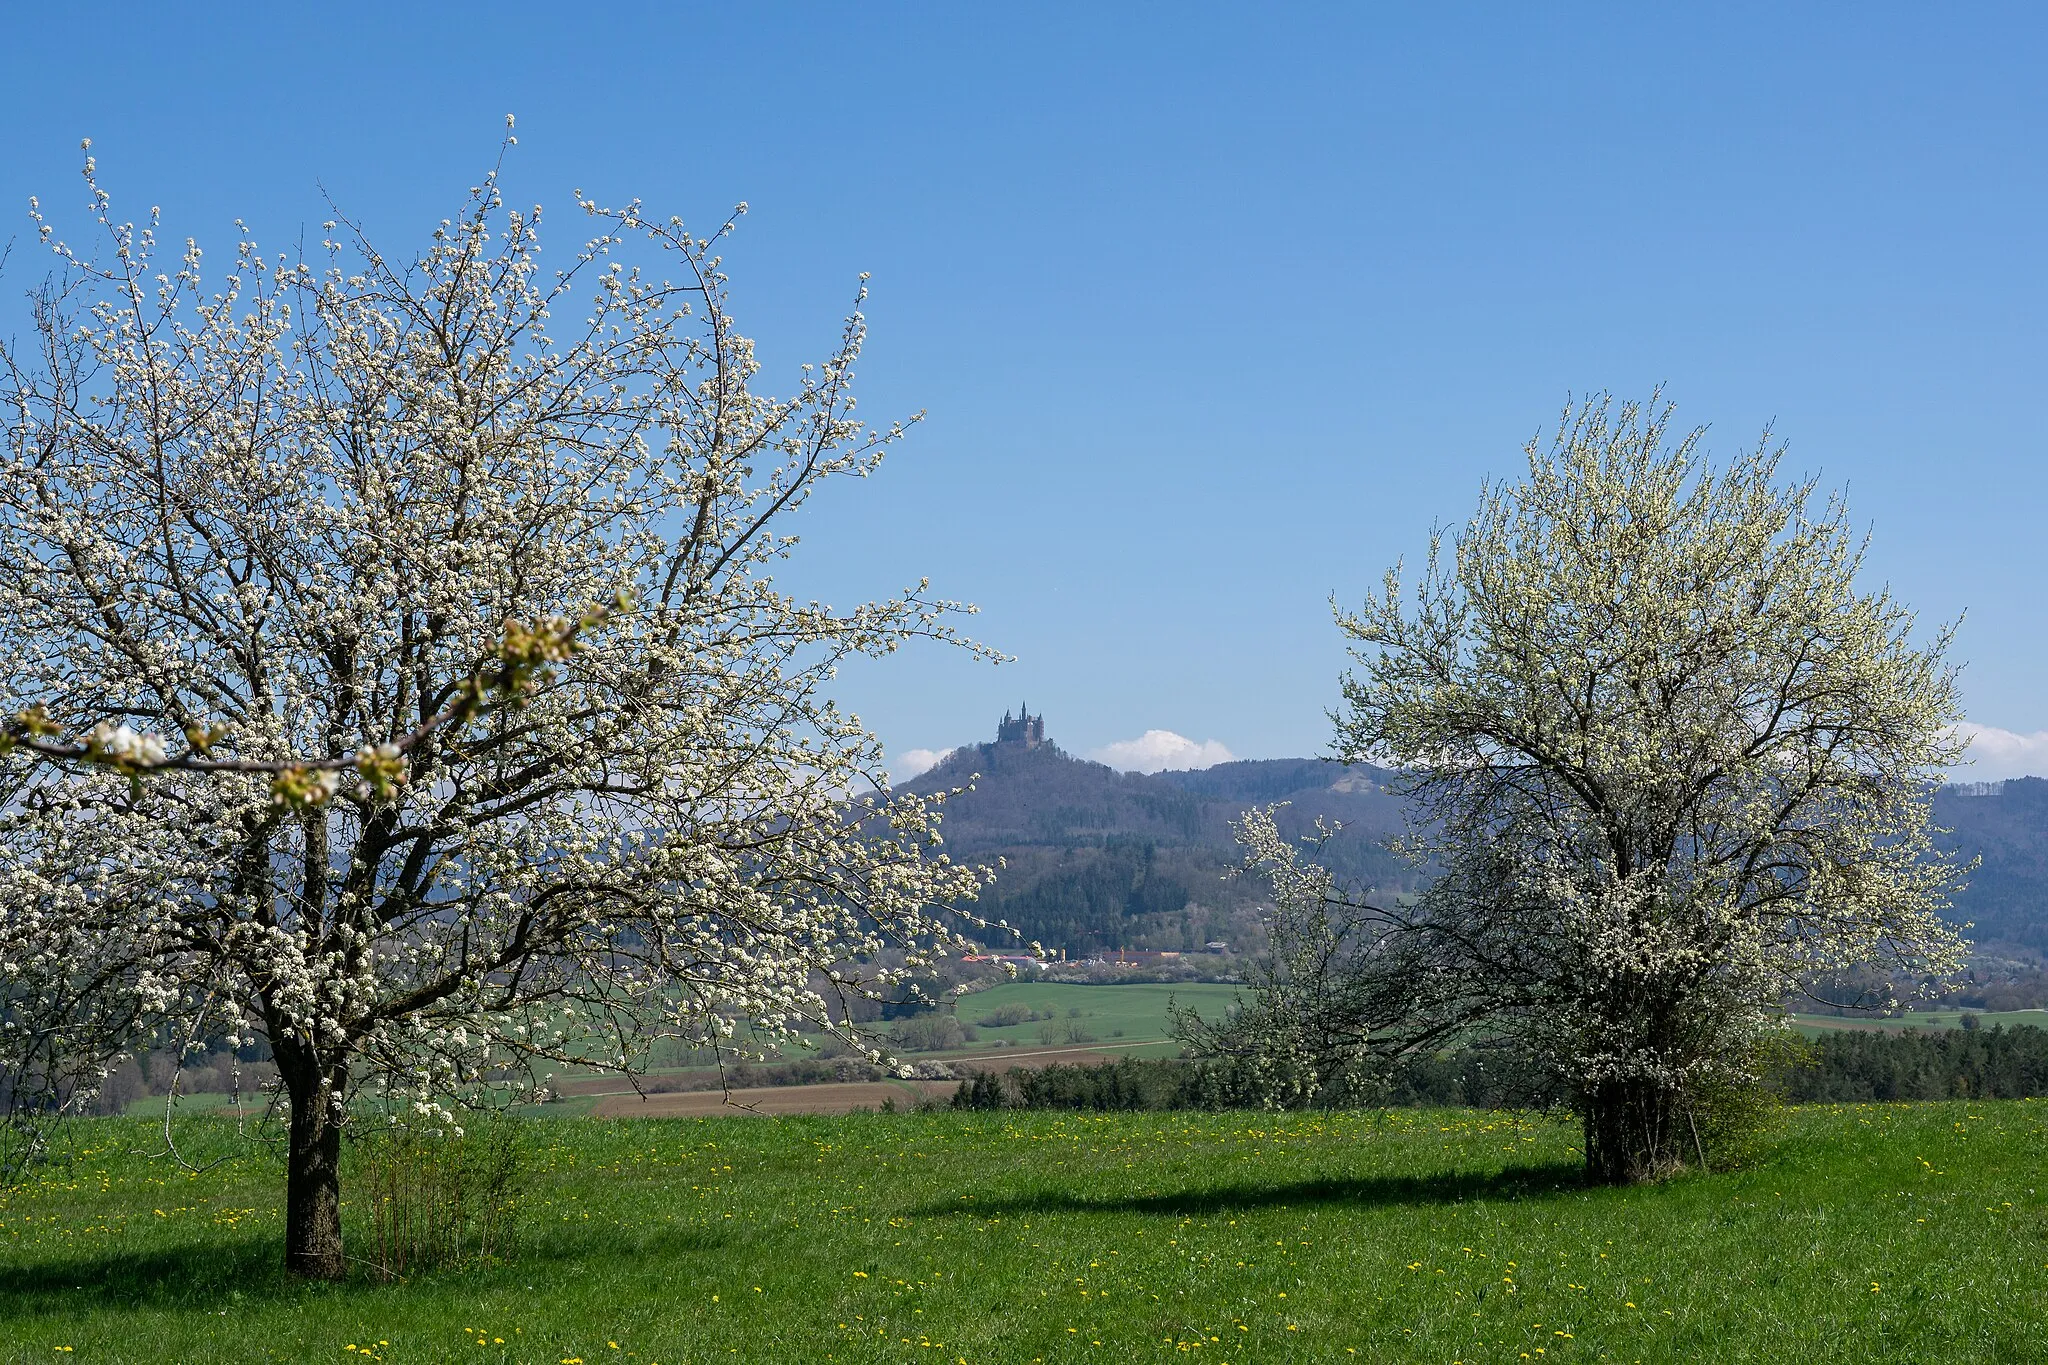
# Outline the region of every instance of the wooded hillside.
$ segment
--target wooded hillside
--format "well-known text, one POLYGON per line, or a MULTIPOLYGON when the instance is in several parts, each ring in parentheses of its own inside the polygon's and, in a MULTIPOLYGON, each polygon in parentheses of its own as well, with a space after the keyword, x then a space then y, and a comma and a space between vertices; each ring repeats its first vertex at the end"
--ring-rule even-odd
MULTIPOLYGON (((1384 847, 1403 822, 1403 802, 1383 789, 1392 774, 1370 765, 1344 766, 1318 759, 1246 760, 1186 772, 1122 773, 1045 744, 1033 748, 992 744, 964 746, 905 786, 923 792, 975 785, 946 806, 946 848, 956 857, 984 861, 1003 856, 1008 866, 980 908, 1019 927, 1025 936, 1078 957, 1114 948, 1192 950, 1211 940, 1241 941, 1261 884, 1227 878, 1238 857, 1230 822, 1248 806, 1286 801, 1281 827, 1298 838, 1309 834, 1317 817, 1341 827, 1324 852, 1342 876, 1392 894, 1412 889, 1418 874, 1384 847)), ((1954 919, 1969 924, 1987 971, 2003 971, 2048 953, 2048 779, 2011 780, 1990 790, 1951 786, 1936 796, 1937 822, 1952 831, 1943 841, 1984 861, 1958 900, 1954 919)))

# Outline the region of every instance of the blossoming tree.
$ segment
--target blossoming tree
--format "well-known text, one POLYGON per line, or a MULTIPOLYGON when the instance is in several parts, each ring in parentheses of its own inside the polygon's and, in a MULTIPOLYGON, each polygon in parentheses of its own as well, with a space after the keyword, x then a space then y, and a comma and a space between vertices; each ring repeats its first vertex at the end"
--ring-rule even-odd
POLYGON ((1337 616, 1355 648, 1335 745, 1341 759, 1395 764, 1414 809, 1407 848, 1439 873, 1416 900, 1377 900, 1343 889, 1256 813, 1243 828, 1248 863, 1272 878, 1283 942, 1307 944, 1222 1045, 1276 1032, 1317 1066, 1480 1036, 1517 1045, 1577 1101, 1590 1174, 1609 1183, 1648 1179, 1705 1153, 1696 1121, 1707 1097, 1750 1082, 1759 1046, 1783 1021, 1783 1003, 1854 962, 1939 977, 1957 968, 1963 944, 1940 916, 1961 869, 1931 843, 1931 792, 1961 754, 1957 692, 1945 628, 1916 643, 1914 616, 1887 593, 1857 587, 1863 552, 1840 501, 1775 479, 1781 453, 1764 444, 1716 469, 1699 452, 1700 431, 1667 441, 1669 409, 1600 399, 1568 411, 1549 450, 1530 444, 1526 481, 1489 489, 1445 560, 1434 543, 1422 579, 1405 593, 1398 568, 1360 609, 1337 616))
POLYGON ((790 516, 827 480, 865 478, 902 429, 864 427, 849 389, 864 327, 855 311, 834 351, 782 398, 757 393, 753 345, 735 329, 713 233, 577 198, 598 229, 560 270, 542 270, 539 213, 506 209, 494 170, 416 258, 385 257, 348 223, 330 223, 316 257, 263 254, 244 234, 224 275, 203 283, 197 245, 164 259, 154 225, 118 221, 86 162, 99 249, 72 249, 43 228, 60 266, 34 295, 28 340, 5 347, 6 467, 0 478, 0 645, 7 695, 0 811, 0 1078, 19 1118, 42 1112, 137 1040, 166 1034, 268 1040, 288 1115, 287 1264, 301 1275, 340 1276, 339 1142, 368 1090, 424 1111, 520 1063, 636 1066, 659 1034, 714 1040, 843 1022, 845 997, 920 963, 956 942, 981 875, 944 857, 930 804, 885 790, 878 743, 824 694, 839 662, 925 637, 954 641, 953 605, 924 588, 840 611, 778 592, 770 571, 795 548, 790 516), (671 279, 628 263, 663 259, 671 279))

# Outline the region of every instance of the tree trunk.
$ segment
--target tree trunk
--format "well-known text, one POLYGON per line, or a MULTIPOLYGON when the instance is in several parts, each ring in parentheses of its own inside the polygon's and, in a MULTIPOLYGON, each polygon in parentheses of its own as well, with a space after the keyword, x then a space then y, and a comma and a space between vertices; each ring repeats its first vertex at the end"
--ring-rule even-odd
POLYGON ((1640 1079, 1599 1083, 1580 1097, 1587 1173, 1594 1182, 1612 1185, 1630 1185, 1663 1178, 1682 1166, 1680 1138, 1685 1129, 1681 1097, 1675 1089, 1640 1079))
POLYGON ((314 1066, 297 1069, 305 1084, 281 1068, 291 1101, 287 1171, 286 1220, 286 1267, 291 1272, 312 1279, 340 1280, 346 1272, 340 1216, 340 1180, 341 1124, 332 1099, 336 1092, 314 1066))

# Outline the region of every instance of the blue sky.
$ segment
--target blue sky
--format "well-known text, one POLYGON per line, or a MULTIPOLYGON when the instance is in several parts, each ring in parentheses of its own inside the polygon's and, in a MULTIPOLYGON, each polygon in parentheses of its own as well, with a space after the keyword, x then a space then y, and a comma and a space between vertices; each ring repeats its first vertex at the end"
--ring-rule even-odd
POLYGON ((987 739, 1001 710, 1026 698, 1068 750, 1089 753, 1157 729, 1248 758, 1321 752, 1343 658, 1326 599, 1357 597, 1438 522, 1458 522, 1573 392, 1645 393, 1657 383, 1728 452, 1774 422, 1794 469, 1849 488, 1852 511, 1874 534, 1870 571, 1933 621, 1968 612, 1959 645, 1968 714, 1992 733, 1976 777, 2048 771, 2044 375, 2048 19, 2029 7, 1269 6, 524 6, 44 7, 12 16, 0 66, 0 208, 14 216, 10 293, 29 278, 28 194, 75 222, 82 135, 120 203, 163 205, 170 232, 224 244, 237 216, 276 243, 322 221, 322 187, 386 243, 417 243, 493 157, 505 112, 518 113, 520 144, 505 182, 514 197, 567 209, 573 187, 711 224, 739 199, 753 207, 728 255, 741 317, 776 376, 828 347, 861 270, 873 273, 862 403, 872 417, 929 414, 892 466, 807 511, 793 587, 841 603, 929 575, 943 592, 981 604, 975 632, 1018 660, 995 670, 928 648, 847 676, 845 696, 897 752, 987 739))

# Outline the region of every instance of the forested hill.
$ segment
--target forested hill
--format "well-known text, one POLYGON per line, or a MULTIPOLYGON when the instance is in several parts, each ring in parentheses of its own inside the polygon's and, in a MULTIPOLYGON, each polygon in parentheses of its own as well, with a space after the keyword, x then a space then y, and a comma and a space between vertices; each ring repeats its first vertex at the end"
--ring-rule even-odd
POLYGON ((1935 798, 1935 823, 1952 831, 1941 843, 1983 861, 1957 900, 1957 919, 1975 922, 1969 935, 1985 948, 2007 945, 2048 954, 2048 779, 2027 777, 1989 785, 1988 793, 1974 786, 1946 787, 1935 798))
POLYGON ((1383 790, 1391 774, 1375 767, 1302 759, 1237 761, 1202 770, 1151 775, 1118 772, 1099 763, 1073 758, 1049 742, 1034 749, 984 744, 959 750, 908 786, 926 792, 974 785, 947 803, 944 828, 948 848, 958 855, 1030 847, 1062 849, 1100 846, 1107 840, 1220 851, 1235 861, 1232 822, 1252 805, 1286 803, 1280 819, 1289 832, 1307 834, 1318 817, 1344 827, 1324 853, 1350 876, 1399 877, 1401 869, 1378 845, 1402 826, 1402 802, 1383 790))
POLYGON ((1133 775, 1069 756, 1049 742, 1030 749, 1016 745, 967 746, 905 786, 920 793, 975 786, 948 802, 942 827, 948 852, 961 859, 1006 858, 1007 868, 977 910, 1020 927, 1026 937, 1079 956, 1113 947, 1193 949, 1210 940, 1242 940, 1244 909, 1260 897, 1259 883, 1226 878, 1238 857, 1230 825, 1250 805, 1284 802, 1282 828, 1302 836, 1318 817, 1343 828, 1324 849, 1325 859, 1345 877, 1391 891, 1409 887, 1413 873, 1382 845, 1401 825, 1401 803, 1381 791, 1388 773, 1363 765, 1349 768, 1316 760, 1242 761, 1193 772, 1133 775))
MULTIPOLYGON (((1348 767, 1313 759, 1239 761, 1188 772, 1134 775, 1070 756, 1049 744, 967 746, 905 786, 924 792, 976 785, 947 804, 943 830, 949 853, 975 861, 1006 857, 1009 866, 980 909, 1020 927, 1026 937, 1080 955, 1108 948, 1193 948, 1211 940, 1241 940, 1246 908, 1259 898, 1257 882, 1225 879, 1237 859, 1230 823, 1250 805, 1284 802, 1282 826, 1299 837, 1320 817, 1343 827, 1324 854, 1343 877, 1390 892, 1411 888, 1415 873, 1382 846, 1402 825, 1402 804, 1382 789, 1390 774, 1364 764, 1348 767)), ((1982 947, 1993 952, 2048 953, 2048 779, 2024 778, 1984 788, 1948 787, 1936 796, 1936 822, 1952 831, 1942 842, 1982 861, 1954 914, 1982 947)))

